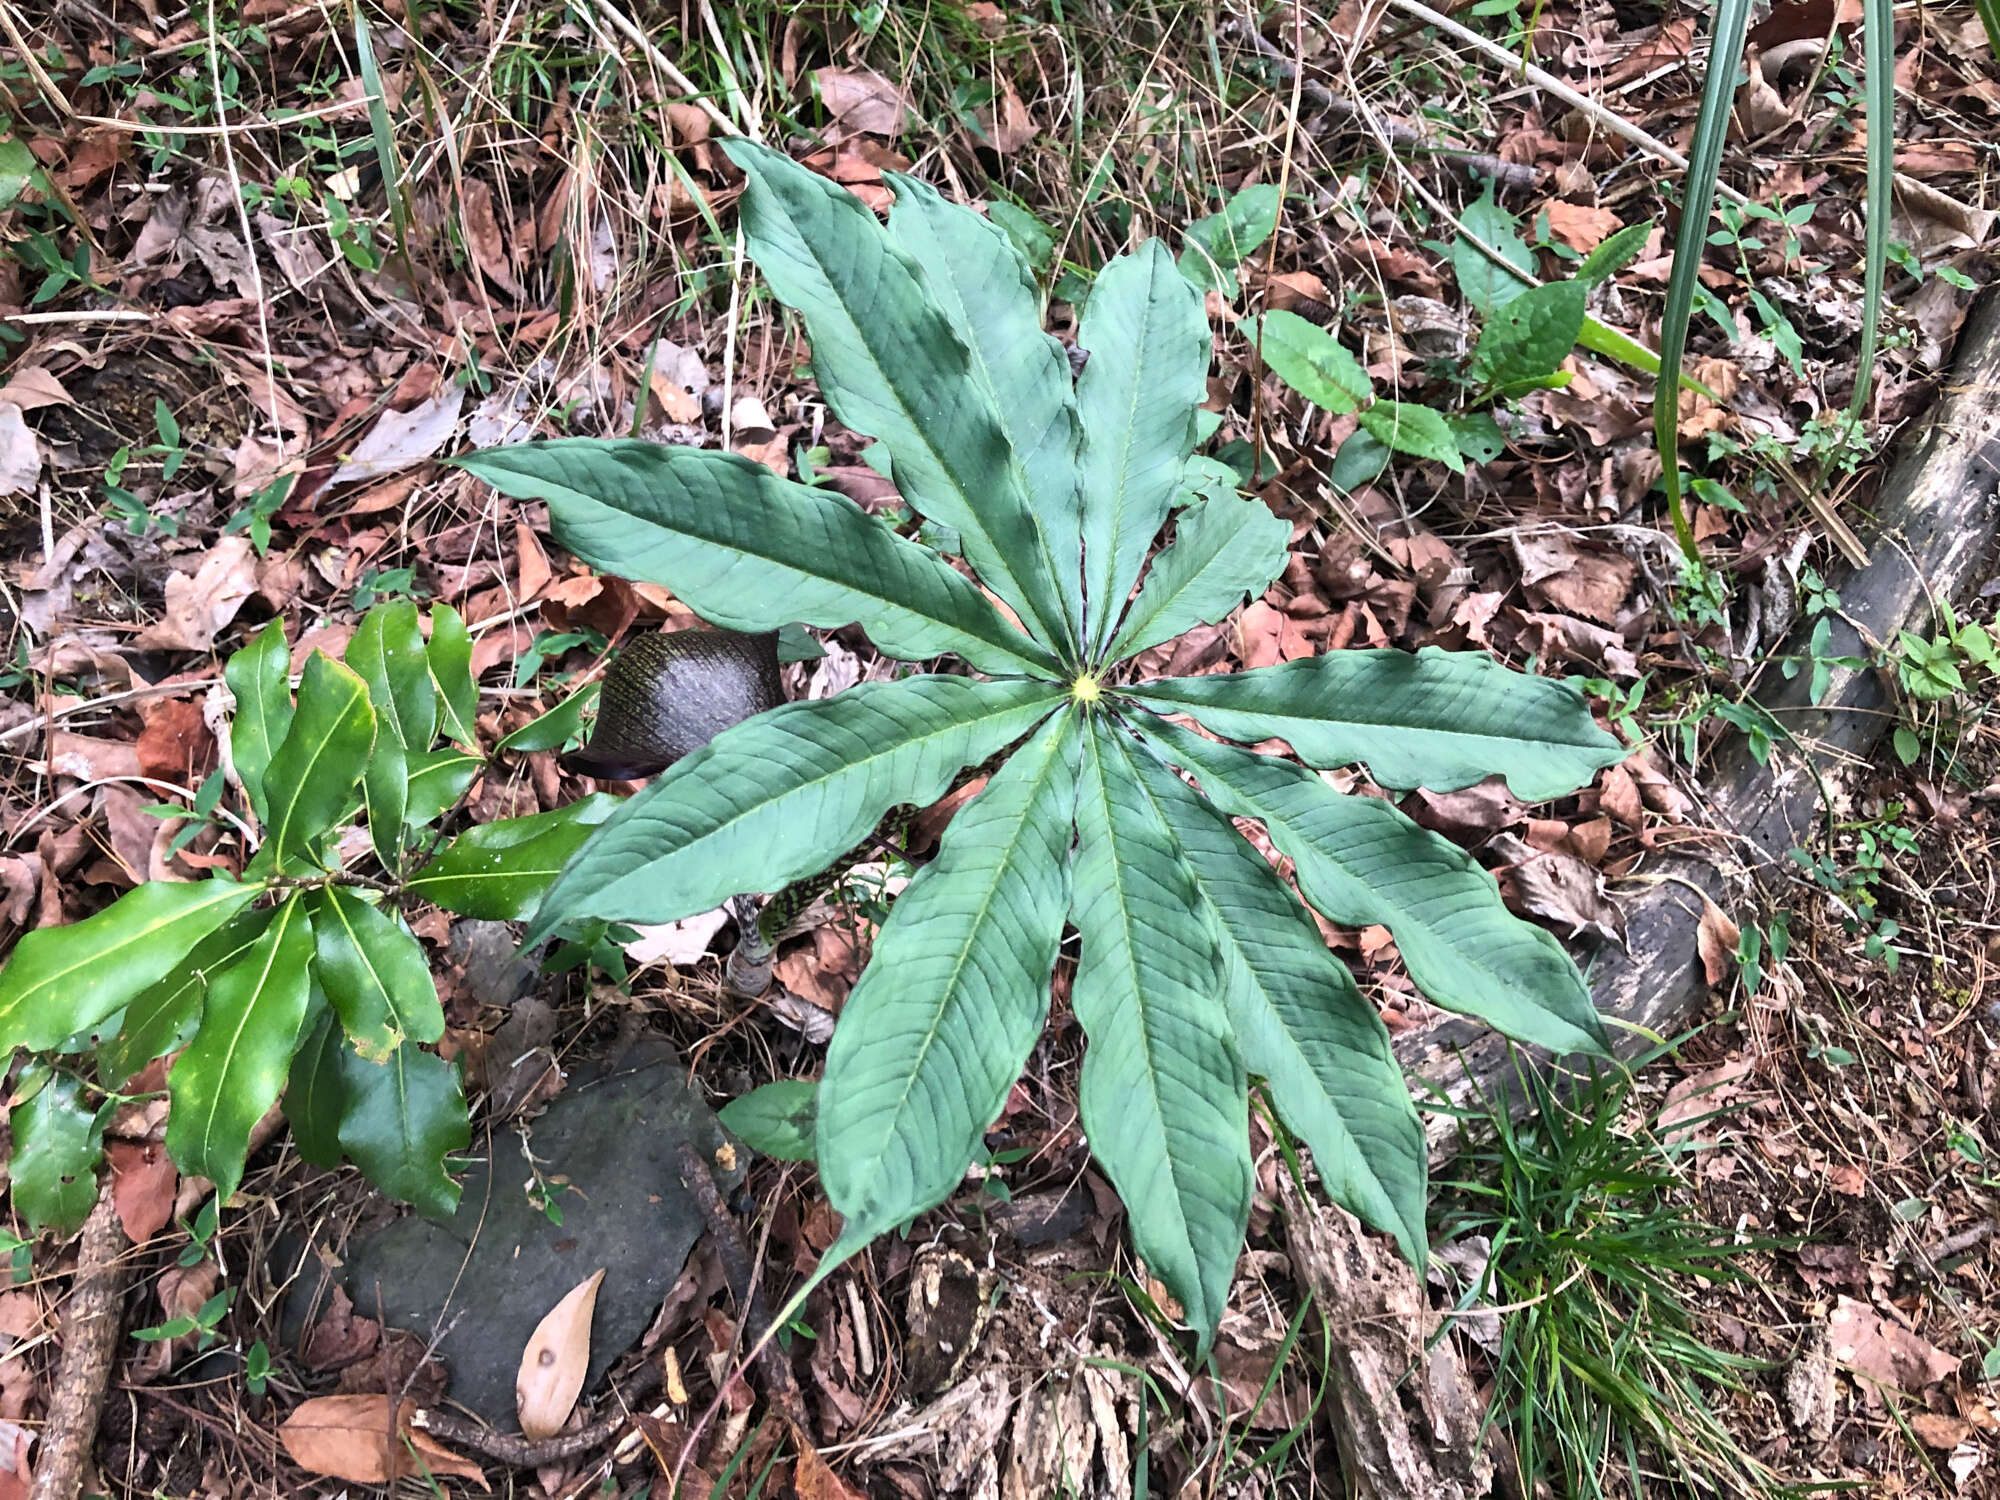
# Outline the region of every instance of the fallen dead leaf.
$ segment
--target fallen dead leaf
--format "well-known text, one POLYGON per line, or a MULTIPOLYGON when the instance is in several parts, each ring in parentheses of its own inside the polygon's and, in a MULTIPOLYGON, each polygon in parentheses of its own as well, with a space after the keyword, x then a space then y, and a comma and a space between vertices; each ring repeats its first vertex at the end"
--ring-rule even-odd
POLYGON ((1879 1387, 1889 1387, 1911 1395, 1956 1373, 1961 1361, 1898 1324, 1883 1317, 1867 1304, 1846 1296, 1840 1297, 1829 1323, 1830 1348, 1835 1361, 1865 1378, 1861 1388, 1872 1406, 1881 1400, 1879 1387))
POLYGON ((541 1320, 525 1346, 517 1375, 517 1410, 522 1433, 531 1440, 553 1436, 567 1420, 581 1392, 590 1357, 592 1321, 598 1290, 606 1271, 602 1267, 570 1291, 541 1320))
POLYGON ((1586 254, 1623 227, 1623 221, 1612 210, 1571 203, 1556 198, 1544 206, 1551 234, 1564 243, 1586 254))
POLYGON ((52 405, 72 405, 73 399, 57 378, 43 366, 32 365, 10 371, 5 384, 0 386, 0 403, 12 403, 24 412, 52 405))
POLYGON ((1713 989, 1721 987, 1734 965, 1740 939, 1740 930, 1737 924, 1704 894, 1702 912, 1697 931, 1697 946, 1707 984, 1713 989))
POLYGON ((409 411, 386 411, 327 480, 328 487, 383 476, 427 459, 446 445, 456 428, 465 393, 463 387, 450 382, 409 411))
POLYGON ((793 1433, 799 1455, 795 1465, 793 1483, 800 1500, 863 1500, 861 1494, 841 1480, 813 1447, 806 1433, 794 1426, 793 1433))
POLYGON ((173 573, 165 583, 165 618, 141 632, 136 643, 146 649, 206 652, 256 589, 257 556, 248 537, 226 536, 204 556, 193 574, 173 573))
POLYGON ((179 1175, 161 1142, 112 1141, 104 1147, 111 1172, 114 1205, 127 1237, 136 1245, 143 1245, 171 1221, 179 1175))
POLYGON ((409 1425, 414 1403, 400 1402, 395 1419, 395 1442, 390 1442, 390 1398, 386 1395, 352 1394, 314 1397, 300 1404, 279 1428, 279 1438, 294 1461, 312 1473, 357 1484, 378 1485, 421 1472, 419 1465, 433 1473, 468 1479, 484 1490, 491 1489, 477 1465, 409 1425))
POLYGON ((660 925, 634 925, 638 938, 624 947, 628 958, 638 965, 661 963, 682 967, 698 963, 705 956, 711 940, 732 917, 726 905, 707 912, 660 925))
POLYGON ((1926 1446, 1942 1451, 1952 1451, 1971 1436, 1972 1425, 1963 1418, 1928 1412, 1917 1412, 1909 1417, 1911 1429, 1926 1446))
POLYGON ((468 177, 463 181, 461 197, 472 257, 479 270, 500 289, 518 301, 524 293, 509 261, 505 239, 495 212, 492 189, 481 179, 468 177))
POLYGON ((823 66, 814 73, 822 101, 830 114, 845 130, 894 138, 902 133, 907 113, 906 100, 894 84, 874 70, 823 66))
POLYGON ((25 423, 22 408, 13 401, 0 401, 0 497, 31 493, 40 475, 41 457, 34 432, 25 423))
POLYGON ((1571 855, 1539 852, 1514 834, 1502 833, 1487 845, 1505 864, 1514 884, 1519 909, 1555 925, 1572 939, 1586 932, 1623 947, 1625 942, 1625 918, 1606 893, 1603 876, 1571 855))
POLYGON ((1004 154, 1019 150, 1039 135, 1039 128, 1011 83, 1002 79, 1000 94, 993 102, 976 110, 975 118, 979 131, 994 150, 1004 154))

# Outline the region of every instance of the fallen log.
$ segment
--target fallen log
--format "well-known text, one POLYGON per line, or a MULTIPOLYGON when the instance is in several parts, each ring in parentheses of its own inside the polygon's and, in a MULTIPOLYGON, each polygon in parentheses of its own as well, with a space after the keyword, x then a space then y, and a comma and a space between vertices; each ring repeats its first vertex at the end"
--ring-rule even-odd
MULTIPOLYGON (((1623 902, 1630 949, 1603 948, 1585 966, 1599 1010, 1612 1022, 1615 1048, 1627 1057, 1650 1045, 1646 1033, 1670 1036, 1693 1017, 1707 996, 1695 936, 1706 896, 1723 906, 1758 875, 1770 875, 1793 847, 1812 847, 1821 826, 1820 785, 1835 784, 1848 768, 1867 765, 1896 720, 1892 686, 1874 668, 1835 667, 1821 703, 1811 702, 1809 671, 1788 679, 1767 670, 1754 696, 1790 734, 1760 766, 1739 734, 1719 749, 1709 790, 1717 829, 1729 837, 1715 860, 1667 855, 1640 867, 1647 889, 1623 902)), ((1928 633, 1936 601, 1963 597, 1992 553, 2000 518, 2000 292, 1980 296, 1966 320, 1941 396, 1907 439, 1878 496, 1867 564, 1835 580, 1843 604, 1826 654, 1870 660, 1904 628, 1928 633)), ((1398 1039, 1397 1052, 1408 1067, 1456 1106, 1484 1097, 1519 1099, 1514 1063, 1504 1039, 1478 1023, 1450 1016, 1398 1039)), ((1432 1116, 1433 1159, 1455 1149, 1455 1121, 1432 1116)), ((1804 621, 1783 644, 1778 655, 1807 657, 1812 621, 1804 621)), ((1529 1048, 1515 1054, 1545 1069, 1552 1059, 1529 1048)))

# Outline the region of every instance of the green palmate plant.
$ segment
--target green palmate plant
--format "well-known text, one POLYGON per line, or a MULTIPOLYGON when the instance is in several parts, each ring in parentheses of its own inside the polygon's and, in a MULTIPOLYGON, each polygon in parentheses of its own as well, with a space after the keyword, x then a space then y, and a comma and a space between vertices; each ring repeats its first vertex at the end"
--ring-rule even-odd
MULTIPOLYGON (((1006 755, 890 912, 835 1030, 817 1093, 812 1154, 844 1229, 823 1270, 952 1193, 1043 1030, 1065 925, 1082 934, 1071 1003, 1089 1041, 1079 1084, 1082 1127, 1128 1209, 1135 1246, 1207 1343, 1221 1313, 1251 1203, 1248 1080, 1258 1074, 1338 1200, 1423 1255, 1425 1138, 1383 1027, 1292 892, 1231 820, 1256 819, 1294 865, 1300 892, 1332 922, 1389 926, 1416 982, 1439 1003, 1556 1050, 1603 1048, 1599 1022, 1578 971, 1553 937, 1510 916, 1484 870, 1379 798, 1337 795, 1314 771, 1176 725, 1182 715, 1229 741, 1286 740, 1309 767, 1361 764, 1385 787, 1455 789, 1497 772, 1528 800, 1571 791, 1623 754, 1570 685, 1511 672, 1479 653, 1348 651, 1230 675, 1134 682, 1129 660, 1260 593, 1285 563, 1289 529, 1260 502, 1213 492, 1191 449, 1212 349, 1200 295, 1157 242, 1109 262, 1087 295, 1076 340, 1090 357, 1073 383, 1063 348, 1043 331, 1033 278, 1004 232, 903 176, 886 227, 844 190, 765 148, 733 141, 724 148, 748 176, 742 231, 773 292, 803 317, 822 394, 843 424, 880 441, 871 457, 989 589, 835 493, 790 482, 732 454, 619 441, 562 440, 487 451, 462 462, 508 495, 546 501, 558 540, 592 565, 663 584, 709 621, 738 630, 861 624, 885 656, 964 663, 774 709, 722 732, 604 820, 551 887, 529 936, 586 921, 665 922, 814 873, 853 847, 893 806, 932 802, 964 767, 1006 755), (1171 517, 1173 543, 1146 559, 1171 517)), ((766 1112, 799 1138, 797 1085, 766 1112)))
MULTIPOLYGON (((23 936, 0 976, 0 1055, 22 1047, 41 1054, 15 1092, 11 1201, 33 1227, 75 1227, 92 1206, 102 1126, 121 1094, 151 1061, 172 1053, 167 1149, 180 1170, 213 1179, 225 1201, 242 1178, 253 1127, 281 1097, 301 1155, 322 1166, 350 1157, 379 1186, 434 1216, 449 1216, 459 1196, 445 1159, 470 1141, 457 1067, 424 1048, 443 1036, 444 1018, 425 954, 397 910, 423 901, 476 918, 524 918, 614 799, 594 796, 555 812, 475 826, 442 846, 432 829, 480 774, 470 636, 454 610, 437 608, 427 641, 414 605, 394 602, 368 612, 339 663, 316 651, 305 663, 294 699, 283 627, 275 621, 224 667, 236 703, 228 743, 243 812, 233 820, 256 846, 239 875, 144 883, 89 919, 23 936), (83 1063, 95 1061, 96 1104, 83 1063), (366 838, 343 836, 365 821, 366 838)), ((505 750, 556 745, 575 727, 576 700, 500 741, 505 750)), ((195 802, 199 815, 216 808, 221 772, 195 802)))

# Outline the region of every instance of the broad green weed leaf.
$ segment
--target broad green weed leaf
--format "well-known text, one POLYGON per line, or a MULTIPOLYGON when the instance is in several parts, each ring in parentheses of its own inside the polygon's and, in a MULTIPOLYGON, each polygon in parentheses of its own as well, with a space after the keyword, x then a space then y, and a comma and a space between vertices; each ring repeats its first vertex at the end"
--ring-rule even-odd
POLYGON ((1108 657, 1117 661, 1179 636, 1196 625, 1221 619, 1248 595, 1257 597, 1284 567, 1292 527, 1260 501, 1230 496, 1210 499, 1184 510, 1178 520, 1175 541, 1156 556, 1108 657))
POLYGON ((1531 803, 1566 794, 1592 781, 1596 772, 1625 758, 1625 747, 1596 726, 1585 698, 1566 682, 1511 672, 1483 653, 1426 648, 1414 654, 1395 650, 1344 650, 1235 674, 1161 680, 1135 686, 1131 694, 1152 707, 1190 714, 1214 733, 1248 744, 1281 736, 1307 764, 1328 768, 1362 762, 1380 784, 1396 789, 1456 790, 1495 774, 1505 775, 1515 796, 1531 803))
POLYGON ((722 148, 748 179, 740 217, 749 252, 778 296, 804 319, 823 397, 844 425, 887 444, 898 490, 918 512, 957 531, 967 559, 986 585, 1007 602, 1044 645, 1059 649, 1064 639, 1063 610, 1045 559, 1050 555, 992 402, 974 377, 971 358, 929 291, 921 272, 855 195, 770 149, 736 138, 722 148))
POLYGON ((1022 482, 1049 549, 1048 562, 1072 637, 1082 629, 1081 520, 1077 467, 1080 432, 1069 365, 1062 345, 1044 331, 1040 295, 1025 261, 1006 232, 968 208, 950 203, 920 179, 892 173, 884 177, 897 196, 888 221, 890 237, 919 264, 941 308, 965 338, 976 370, 991 395, 996 416, 1022 469, 1022 482))
POLYGON ((348 1102, 341 1067, 341 1055, 348 1051, 339 1022, 329 1007, 321 1007, 319 1016, 292 1061, 282 1103, 296 1149, 307 1162, 326 1171, 339 1167, 342 1157, 338 1130, 348 1102))
POLYGON ((774 889, 818 871, 859 842, 893 805, 926 806, 943 793, 959 768, 982 760, 1017 739, 1059 706, 1064 690, 1056 684, 1026 680, 977 682, 958 677, 922 676, 899 681, 863 684, 824 700, 789 703, 725 730, 701 750, 681 760, 617 811, 550 891, 531 932, 539 937, 564 920, 592 918, 657 924, 711 909, 732 894, 774 889))
POLYGON ((1643 249, 1655 224, 1649 220, 1622 228, 1598 244, 1580 264, 1574 274, 1574 280, 1586 288, 1593 288, 1628 266, 1643 249))
POLYGON ((610 573, 663 584, 712 624, 746 632, 773 630, 795 621, 830 629, 860 620, 884 653, 918 661, 952 652, 985 671, 1004 674, 1055 671, 1055 659, 1012 627, 972 583, 929 549, 906 541, 838 493, 791 483, 739 455, 634 442, 567 439, 487 451, 460 460, 466 469, 512 497, 546 500, 557 540, 583 560, 610 573))
POLYGON ((342 1148, 373 1184, 396 1199, 409 1202, 432 1221, 448 1221, 457 1207, 461 1189, 445 1170, 445 1157, 465 1150, 471 1139, 465 1099, 456 1064, 413 1046, 401 1046, 382 1062, 372 1062, 345 1048, 338 1055, 346 1102, 337 1137, 342 1148))
POLYGON ((1054 233, 1031 214, 1004 199, 996 199, 988 205, 987 217, 1003 231, 1035 275, 1042 276, 1049 272, 1056 242, 1054 233))
POLYGON ((601 684, 593 684, 569 695, 554 707, 502 738, 495 748, 500 751, 529 752, 558 749, 580 734, 583 710, 597 699, 601 684))
POLYGON ((617 799, 599 793, 554 811, 474 826, 457 837, 405 884, 409 893, 464 916, 487 920, 523 920, 533 913, 577 850, 620 807, 617 799))
POLYGON ((1195 221, 1184 231, 1187 244, 1178 260, 1179 269, 1203 294, 1213 289, 1233 298, 1236 291, 1235 269, 1267 240, 1276 228, 1280 206, 1279 189, 1275 184, 1255 184, 1235 192, 1221 212, 1195 221))
POLYGON ((1221 1316, 1245 1233, 1253 1180, 1248 1134, 1247 1076, 1223 1006, 1224 965, 1176 839, 1137 779, 1123 735, 1095 717, 1088 723, 1078 804, 1072 921, 1083 937, 1071 1005, 1088 1038, 1080 1081, 1080 1115, 1093 1154, 1111 1178, 1127 1210, 1135 1244, 1148 1267, 1182 1304, 1204 1358, 1221 1316))
POLYGON ((818 1087, 816 1080, 782 1079, 765 1084, 723 1106, 716 1114, 720 1122, 752 1149, 775 1160, 814 1161, 818 1087))
POLYGON ((880 1233, 949 1196, 980 1149, 983 1132, 996 1120, 1046 1020, 1052 971, 1068 902, 1067 868, 1076 788, 1077 718, 1072 711, 1045 725, 948 824, 938 852, 895 903, 830 1042, 819 1098, 817 1141, 821 1181, 849 1236, 880 1233))
POLYGON ((405 1041, 435 1042, 443 1035, 444 1019, 427 958, 414 937, 400 921, 369 904, 355 889, 328 885, 311 894, 310 913, 315 942, 312 972, 358 1052, 371 1061, 387 1056, 405 1041))
POLYGON ((1411 1262, 1421 1264, 1426 1250, 1427 1150, 1425 1135, 1383 1022, 1328 947, 1300 902, 1225 817, 1149 754, 1131 755, 1159 816, 1172 827, 1195 880, 1201 908, 1216 933, 1225 973, 1224 995, 1232 1032, 1249 1072, 1265 1076, 1281 1118, 1309 1145, 1329 1195, 1377 1229, 1393 1233, 1411 1262))
POLYGON ((1260 351, 1265 364, 1287 385, 1310 402, 1337 415, 1351 413, 1373 400, 1372 382, 1357 360, 1331 333, 1290 311, 1275 310, 1240 323, 1238 331, 1260 351))
POLYGON ((1183 464, 1192 447, 1194 414, 1206 396, 1211 340, 1201 294, 1180 274, 1162 245, 1155 241, 1106 265, 1094 284, 1079 321, 1076 343, 1091 355, 1077 382, 1076 399, 1084 436, 1081 451, 1084 558, 1091 655, 1109 643, 1151 544, 1180 493, 1183 464))
POLYGON ((1371 433, 1358 428, 1342 442, 1329 468, 1328 483, 1338 493, 1351 493, 1373 482, 1388 466, 1392 456, 1390 448, 1371 433))
MULTIPOLYGON (((1463 237, 1452 242, 1449 253, 1461 294, 1485 319, 1530 288, 1526 279, 1509 274, 1463 237)), ((1491 182, 1479 198, 1465 208, 1461 220, 1464 230, 1500 253, 1508 265, 1516 267, 1526 278, 1534 273, 1533 254, 1518 236, 1515 218, 1496 203, 1491 182)))
POLYGON ((1358 420, 1362 428, 1392 450, 1443 463, 1456 472, 1463 472, 1463 462, 1452 430, 1441 413, 1430 407, 1406 402, 1379 400, 1359 412, 1358 420))
POLYGON ((1330 921, 1359 928, 1380 923, 1390 929, 1413 981, 1439 1006, 1481 1018, 1512 1037, 1562 1051, 1606 1051, 1602 1027, 1583 978, 1553 935, 1507 912, 1492 876, 1448 840, 1420 828, 1381 799, 1339 795, 1313 774, 1289 762, 1225 746, 1148 716, 1144 730, 1172 761, 1195 774, 1221 812, 1262 821, 1278 849, 1293 860, 1300 891, 1330 921))
POLYGON ((166 1138, 169 1153, 184 1174, 205 1176, 217 1185, 218 1200, 225 1203, 241 1181, 251 1129, 281 1094, 305 1017, 310 993, 309 963, 314 946, 304 898, 296 892, 277 909, 264 933, 241 960, 211 975, 200 1030, 175 1062, 168 1079, 171 1102, 166 1138))
POLYGON ((234 654, 224 667, 225 681, 237 703, 229 729, 231 758, 251 806, 261 821, 266 819, 267 802, 264 791, 264 776, 274 751, 284 738, 292 721, 293 705, 289 682, 289 653, 281 620, 273 620, 245 647, 234 654))
POLYGON ((239 913, 193 946, 167 975, 140 993, 126 1006, 119 1031, 98 1048, 98 1077, 102 1086, 118 1090, 150 1062, 185 1045, 198 1025, 210 975, 236 961, 252 946, 268 924, 269 912, 253 909, 239 913))
POLYGON ((1490 412, 1476 411, 1454 415, 1448 421, 1461 454, 1473 462, 1488 463, 1499 458, 1506 450, 1506 439, 1490 412))
POLYGON ((98 1112, 82 1103, 82 1086, 74 1076, 36 1066, 46 1079, 37 1088, 32 1076, 21 1079, 15 1093, 33 1093, 10 1112, 12 1151, 8 1161, 10 1202, 34 1236, 50 1228, 65 1237, 81 1226, 95 1204, 99 1192, 95 1169, 100 1157, 103 1128, 98 1112))
POLYGON ((366 767, 375 736, 375 718, 364 683, 357 673, 315 651, 303 671, 295 716, 286 735, 272 756, 265 783, 268 804, 267 835, 279 871, 298 872, 312 868, 311 844, 350 804, 353 789, 366 767))
POLYGON ((476 725, 478 690, 470 669, 472 640, 461 616, 449 606, 438 604, 431 611, 432 630, 425 653, 437 697, 441 732, 455 743, 477 749, 476 725))
POLYGON ((1527 290, 1488 315, 1468 369, 1472 379, 1490 385, 1502 385, 1552 375, 1575 346, 1584 319, 1586 287, 1579 281, 1562 281, 1527 290))
POLYGON ((388 736, 408 751, 429 750, 437 725, 437 695, 415 605, 407 601, 393 601, 368 610, 344 654, 346 662, 366 684, 378 727, 378 737, 388 736))
POLYGON ((99 1023, 172 971, 186 953, 256 896, 263 887, 214 878, 192 883, 153 881, 137 887, 99 913, 66 927, 37 929, 20 939, 0 976, 0 1056, 17 1046, 44 1052, 99 1023))

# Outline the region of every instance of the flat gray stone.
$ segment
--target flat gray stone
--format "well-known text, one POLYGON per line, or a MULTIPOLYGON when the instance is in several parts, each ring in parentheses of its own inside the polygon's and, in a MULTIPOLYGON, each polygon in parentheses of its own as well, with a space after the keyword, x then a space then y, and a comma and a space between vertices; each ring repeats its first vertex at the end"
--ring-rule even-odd
MULTIPOLYGON (((532 1176, 515 1130, 498 1131, 489 1143, 497 1164, 483 1159, 466 1174, 458 1214, 445 1226, 406 1216, 348 1243, 343 1277, 357 1311, 425 1337, 444 1331, 436 1350, 452 1369, 450 1397, 500 1430, 516 1431, 514 1383, 522 1350, 537 1324, 561 1297, 601 1266, 606 1272, 596 1303, 586 1393, 645 1332, 705 1224, 682 1180, 677 1147, 686 1140, 711 1164, 725 1137, 705 1101, 687 1084, 685 1066, 664 1043, 648 1037, 608 1063, 579 1063, 548 1110, 529 1125, 529 1143, 545 1179, 564 1178, 569 1184, 555 1196, 560 1226, 530 1202, 524 1186, 532 1176)), ((719 1182, 725 1197, 742 1175, 739 1166, 719 1182)))

